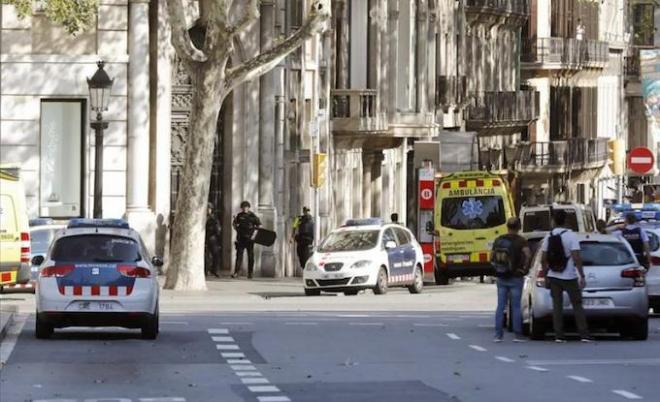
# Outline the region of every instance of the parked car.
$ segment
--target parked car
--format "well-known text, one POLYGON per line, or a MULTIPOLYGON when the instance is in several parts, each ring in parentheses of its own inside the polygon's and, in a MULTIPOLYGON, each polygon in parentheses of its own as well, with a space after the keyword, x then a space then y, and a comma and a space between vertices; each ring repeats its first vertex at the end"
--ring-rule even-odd
MULTIPOLYGON (((645 275, 645 270, 641 267, 628 243, 618 237, 593 233, 578 233, 586 280, 586 286, 582 293, 583 305, 591 328, 602 326, 626 336, 641 340, 648 339, 648 298, 645 275)), ((526 277, 521 301, 523 322, 532 339, 543 339, 546 333, 552 329, 552 301, 549 290, 545 288, 545 279, 541 267, 542 252, 538 250, 535 255, 529 273, 526 277)), ((572 318, 573 312, 568 297, 564 294, 564 318, 572 318)))
POLYGON ((660 222, 656 223, 646 223, 642 224, 642 228, 648 233, 651 256, 649 269, 646 275, 646 279, 647 283, 649 300, 649 307, 652 308, 655 314, 660 314, 660 222))
POLYGON ((343 292, 347 295, 354 295, 364 289, 372 289, 377 294, 385 294, 389 287, 396 286, 407 287, 411 293, 421 293, 423 286, 423 255, 421 247, 411 232, 406 228, 397 224, 386 224, 380 219, 366 219, 362 220, 349 220, 346 225, 331 232, 323 241, 307 262, 303 274, 303 279, 306 296, 319 295, 321 291, 334 292, 343 292))

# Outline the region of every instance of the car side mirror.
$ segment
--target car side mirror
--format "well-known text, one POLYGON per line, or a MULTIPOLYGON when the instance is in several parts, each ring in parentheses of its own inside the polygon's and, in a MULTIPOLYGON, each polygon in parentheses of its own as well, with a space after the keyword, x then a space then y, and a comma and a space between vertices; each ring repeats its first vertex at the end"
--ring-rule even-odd
POLYGON ((396 242, 395 242, 391 240, 385 243, 385 248, 388 250, 396 248, 397 246, 396 242))
POLYGON ((151 261, 154 266, 158 267, 162 267, 164 263, 161 257, 155 256, 153 256, 151 261))
POLYGON ((45 259, 43 255, 37 255, 33 257, 31 261, 32 265, 39 266, 45 261, 45 259))

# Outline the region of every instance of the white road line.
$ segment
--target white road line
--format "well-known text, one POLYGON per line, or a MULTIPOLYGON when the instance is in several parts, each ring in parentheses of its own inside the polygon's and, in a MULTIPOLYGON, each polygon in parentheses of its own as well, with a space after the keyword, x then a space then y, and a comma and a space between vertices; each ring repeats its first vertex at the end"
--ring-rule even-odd
POLYGON ((252 364, 250 360, 246 359, 230 359, 226 361, 229 364, 252 364))
POLYGON ((285 325, 307 325, 311 326, 318 325, 318 322, 285 322, 285 325))
POLYGON ((260 372, 256 371, 239 371, 234 374, 238 375, 240 377, 261 377, 262 375, 260 372))
POLYGON ((636 400, 644 399, 641 396, 625 390, 612 390, 612 392, 623 397, 627 399, 636 400))
POLYGON ((252 371, 256 370, 256 367, 252 365, 230 365, 230 368, 235 371, 252 371))
POLYGON ((393 317, 400 318, 431 318, 431 316, 427 315, 396 315, 393 317))
POLYGON ((413 326, 418 327, 447 327, 448 325, 449 324, 437 323, 414 323, 413 326))
POLYGON ((370 315, 360 314, 348 314, 344 315, 336 315, 336 317, 343 318, 366 318, 370 317, 370 315))
POLYGON ((616 364, 627 365, 660 365, 660 358, 640 358, 636 359, 589 359, 579 360, 575 359, 565 360, 542 360, 528 361, 529 364, 542 365, 612 365, 616 364))
POLYGON ((354 322, 350 322, 349 325, 356 326, 382 326, 385 324, 381 323, 372 323, 354 322))
POLYGON ((244 358, 245 356, 245 354, 240 352, 228 352, 224 353, 220 353, 223 358, 244 358))
POLYGON ((460 340, 461 338, 457 335, 453 333, 447 333, 446 335, 451 339, 456 340, 460 340))
POLYGON ((219 350, 239 350, 239 346, 238 345, 230 344, 216 344, 216 348, 219 350))
POLYGON ((542 367, 536 366, 527 366, 528 369, 541 372, 545 372, 549 371, 549 370, 542 367))
POLYGON ((234 343, 235 341, 233 337, 229 336, 215 336, 211 339, 215 342, 234 343))
POLYGON ((268 384, 269 382, 269 380, 265 378, 241 378, 242 383, 247 385, 248 384, 268 384))
POLYGON ((469 345, 470 348, 477 351, 482 352, 484 352, 488 350, 478 345, 469 345))
POLYGON ((261 396, 257 398, 259 402, 291 402, 291 401, 288 397, 284 396, 261 396))
POLYGON ((28 317, 21 315, 15 314, 13 321, 7 331, 4 338, 0 344, 0 372, 7 362, 16 345, 19 336, 22 331, 28 317))
POLYGON ((142 402, 186 402, 186 398, 174 397, 163 397, 161 398, 157 397, 155 398, 141 398, 137 401, 142 402))
POLYGON ((208 333, 211 334, 228 334, 228 329, 208 329, 208 333))
POLYGON ((251 392, 258 393, 275 393, 280 392, 279 388, 273 385, 255 385, 253 386, 248 386, 248 388, 251 392))
POLYGON ((508 363, 512 363, 516 361, 507 357, 501 356, 496 356, 495 358, 500 361, 508 363))
POLYGON ((570 375, 566 377, 568 378, 578 382, 585 383, 593 383, 593 381, 587 378, 579 376, 574 375, 570 375))

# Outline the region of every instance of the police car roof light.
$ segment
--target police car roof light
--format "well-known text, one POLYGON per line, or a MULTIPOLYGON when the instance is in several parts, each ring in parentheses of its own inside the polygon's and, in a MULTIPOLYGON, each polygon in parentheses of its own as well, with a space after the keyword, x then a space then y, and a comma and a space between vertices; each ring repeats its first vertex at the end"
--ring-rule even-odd
POLYGON ((68 229, 79 228, 107 228, 128 229, 130 228, 129 223, 122 219, 95 219, 77 218, 70 220, 67 227, 68 229))
POLYGON ((47 225, 53 224, 54 220, 51 218, 35 218, 29 220, 29 225, 30 227, 34 226, 38 226, 47 225))
POLYGON ((343 225, 347 227, 354 226, 380 226, 384 224, 384 220, 381 218, 367 218, 365 219, 351 219, 347 220, 345 225, 343 225))

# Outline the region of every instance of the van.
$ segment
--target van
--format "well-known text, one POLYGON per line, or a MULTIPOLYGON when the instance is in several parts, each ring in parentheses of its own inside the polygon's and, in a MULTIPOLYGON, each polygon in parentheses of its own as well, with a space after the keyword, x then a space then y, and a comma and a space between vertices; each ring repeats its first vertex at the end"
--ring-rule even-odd
POLYGON ((557 203, 553 204, 548 204, 522 207, 519 214, 521 221, 521 235, 527 239, 533 253, 552 228, 552 211, 561 209, 566 212, 566 226, 575 232, 588 233, 597 231, 595 217, 592 208, 583 204, 573 203, 557 203))
POLYGON ((0 286, 19 284, 26 284, 29 280, 31 271, 29 222, 27 213, 26 200, 23 186, 18 175, 18 169, 5 167, 0 167, 0 286))
POLYGON ((436 202, 434 227, 436 236, 436 264, 435 275, 437 284, 447 284, 449 279, 454 277, 492 275, 494 271, 490 263, 490 253, 494 240, 499 236, 507 232, 506 221, 515 214, 512 198, 506 182, 500 176, 487 172, 476 171, 472 172, 457 172, 439 179, 436 188, 436 202))

